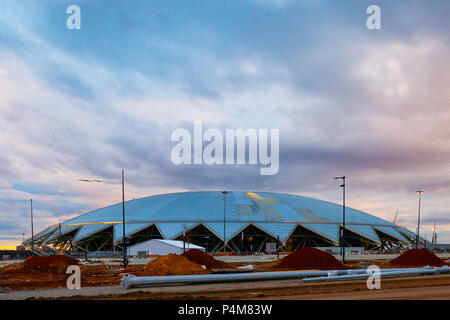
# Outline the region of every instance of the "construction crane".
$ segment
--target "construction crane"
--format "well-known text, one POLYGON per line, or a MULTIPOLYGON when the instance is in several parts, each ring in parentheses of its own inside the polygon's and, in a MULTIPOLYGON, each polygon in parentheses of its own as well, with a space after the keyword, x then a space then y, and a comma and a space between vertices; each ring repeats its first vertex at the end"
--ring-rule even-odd
POLYGON ((433 244, 437 243, 436 242, 436 221, 435 219, 433 230, 431 242, 433 244))
POLYGON ((396 211, 393 223, 394 225, 396 222, 397 217, 398 215, 399 209, 396 210, 398 211, 396 211))

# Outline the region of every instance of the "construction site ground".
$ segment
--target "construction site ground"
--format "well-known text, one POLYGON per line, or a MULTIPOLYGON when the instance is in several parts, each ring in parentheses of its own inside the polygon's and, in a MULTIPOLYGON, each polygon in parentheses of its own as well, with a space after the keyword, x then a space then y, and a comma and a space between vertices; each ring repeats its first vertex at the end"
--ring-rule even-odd
POLYGON ((225 300, 244 299, 281 299, 285 300, 292 299, 371 299, 450 299, 450 275, 435 275, 433 276, 423 276, 381 279, 381 290, 367 290, 366 280, 339 281, 327 282, 305 283, 300 280, 288 280, 248 282, 201 284, 185 286, 173 286, 125 289, 118 285, 105 287, 84 287, 78 290, 71 290, 64 288, 59 288, 51 290, 18 291, 0 295, 1 299, 21 300, 28 299, 52 299, 77 300, 81 299, 110 300, 154 300, 177 299, 185 300, 190 299, 202 300, 211 299, 225 300))
MULTIPOLYGON (((67 274, 37 273, 19 273, 3 274, 0 279, 0 299, 20 299, 37 298, 66 299, 70 298, 81 299, 252 299, 260 298, 301 299, 332 299, 346 297, 350 299, 374 298, 387 299, 392 295, 392 299, 404 299, 410 296, 415 299, 432 298, 450 299, 450 275, 396 278, 382 280, 382 290, 368 290, 365 281, 348 281, 317 283, 304 283, 299 280, 293 280, 229 283, 225 283, 147 288, 143 289, 125 289, 119 286, 121 278, 124 274, 117 260, 99 260, 81 266, 81 289, 70 290, 66 288, 67 274), (432 291, 423 288, 433 287, 432 291)), ((228 262, 232 267, 237 267, 252 264, 256 271, 271 271, 270 264, 275 260, 277 256, 224 256, 217 259, 228 262)), ((366 256, 356 256, 348 257, 346 267, 354 269, 359 268, 365 268, 373 263, 381 268, 391 268, 389 261, 398 255, 369 255, 371 259, 366 256)), ((138 276, 142 275, 142 267, 149 259, 133 260, 127 271, 138 276)), ((438 255, 445 260, 450 259, 448 255, 438 255)), ((11 264, 3 261, 0 267, 11 264)))

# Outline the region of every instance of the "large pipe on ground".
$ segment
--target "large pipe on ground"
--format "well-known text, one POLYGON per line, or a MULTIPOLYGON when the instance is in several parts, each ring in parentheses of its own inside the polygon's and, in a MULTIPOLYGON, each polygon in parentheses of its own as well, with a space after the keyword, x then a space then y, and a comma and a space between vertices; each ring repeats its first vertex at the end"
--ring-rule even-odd
MULTIPOLYGON (((444 273, 450 273, 450 268, 447 266, 440 267, 433 267, 415 268, 399 270, 386 270, 380 269, 380 277, 391 277, 409 275, 424 275, 444 273)), ((326 280, 326 281, 335 280, 347 280, 362 279, 367 278, 374 274, 371 272, 366 272, 368 273, 345 275, 337 275, 314 277, 302 279, 302 281, 306 282, 326 280)))
MULTIPOLYGON (((161 276, 137 277, 133 275, 128 275, 121 278, 121 285, 126 289, 130 288, 156 286, 182 284, 204 283, 221 282, 253 281, 264 280, 298 279, 312 277, 324 277, 326 278, 334 276, 369 274, 371 270, 361 269, 352 269, 348 270, 330 270, 308 271, 293 271, 271 272, 232 274, 219 274, 197 275, 161 276)), ((397 268, 398 269, 383 269, 383 272, 405 270, 397 268)), ((417 271, 417 267, 413 270, 417 271)))

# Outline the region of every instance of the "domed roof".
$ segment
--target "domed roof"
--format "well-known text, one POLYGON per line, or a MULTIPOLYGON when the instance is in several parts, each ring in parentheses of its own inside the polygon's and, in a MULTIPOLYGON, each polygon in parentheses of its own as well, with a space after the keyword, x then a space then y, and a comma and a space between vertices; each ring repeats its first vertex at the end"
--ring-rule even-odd
MULTIPOLYGON (((171 239, 178 237, 186 229, 202 224, 223 240, 224 209, 225 200, 226 239, 230 239, 251 223, 274 237, 280 236, 280 240, 286 240, 298 224, 336 243, 339 238, 339 228, 342 223, 342 205, 312 198, 295 195, 279 193, 230 191, 225 195, 220 191, 207 191, 203 192, 185 192, 155 195, 125 202, 126 218, 126 237, 153 225, 156 226, 164 238, 171 239)), ((122 237, 122 202, 86 213, 61 223, 61 234, 68 233, 78 229, 72 241, 77 242, 93 234, 112 226, 114 227, 114 242, 120 241, 122 237)), ((409 242, 403 235, 405 230, 389 222, 364 212, 346 207, 346 229, 358 234, 375 242, 380 242, 376 230, 384 233, 400 241, 409 242)), ((51 226, 36 236, 41 238, 48 235, 43 243, 51 242, 60 232, 53 232, 60 226, 51 226)))

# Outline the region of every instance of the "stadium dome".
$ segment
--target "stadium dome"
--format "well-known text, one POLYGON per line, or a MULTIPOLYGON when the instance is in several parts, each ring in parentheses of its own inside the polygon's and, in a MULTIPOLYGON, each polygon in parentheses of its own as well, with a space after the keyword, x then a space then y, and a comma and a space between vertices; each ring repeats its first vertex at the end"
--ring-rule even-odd
MULTIPOLYGON (((301 196, 280 193, 231 191, 226 194, 219 191, 211 192, 186 192, 156 195, 125 202, 126 221, 125 228, 126 241, 130 245, 154 238, 182 240, 185 236, 186 241, 203 246, 211 253, 222 249, 225 242, 227 251, 242 252, 263 252, 267 243, 279 242, 282 250, 290 251, 303 246, 325 247, 338 246, 342 226, 342 205, 301 196)), ((69 250, 84 249, 88 251, 105 251, 116 250, 121 247, 123 234, 122 211, 122 203, 91 211, 48 228, 33 237, 36 245, 57 245, 69 250)), ((346 207, 345 244, 352 247, 379 248, 385 245, 408 245, 414 242, 414 233, 382 219, 364 212, 346 207)), ((32 239, 28 239, 24 244, 30 244, 32 239)))

